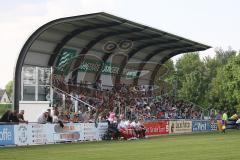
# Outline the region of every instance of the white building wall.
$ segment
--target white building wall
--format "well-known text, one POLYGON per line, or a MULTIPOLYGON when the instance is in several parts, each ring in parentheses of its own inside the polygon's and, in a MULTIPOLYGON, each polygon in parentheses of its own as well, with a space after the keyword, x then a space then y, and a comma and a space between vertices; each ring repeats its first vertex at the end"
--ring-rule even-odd
POLYGON ((29 122, 37 122, 38 117, 45 111, 48 109, 52 109, 49 106, 50 101, 20 101, 19 104, 19 110, 24 110, 25 114, 24 115, 25 120, 27 120, 29 122))

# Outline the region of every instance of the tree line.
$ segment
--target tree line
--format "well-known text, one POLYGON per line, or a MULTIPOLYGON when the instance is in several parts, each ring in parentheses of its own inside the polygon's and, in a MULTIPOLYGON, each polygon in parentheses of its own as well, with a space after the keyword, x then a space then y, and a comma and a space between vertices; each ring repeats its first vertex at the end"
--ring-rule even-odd
POLYGON ((209 56, 201 59, 198 52, 191 53, 187 53, 182 56, 174 63, 171 59, 167 61, 164 65, 167 70, 168 75, 162 76, 163 71, 160 69, 156 79, 155 80, 155 84, 161 86, 164 80, 168 86, 168 94, 176 97, 182 99, 192 102, 206 109, 227 110, 231 114, 235 112, 240 111, 240 57, 239 52, 235 51, 230 48, 228 50, 224 50, 218 47, 215 51, 215 56, 211 57, 209 56))

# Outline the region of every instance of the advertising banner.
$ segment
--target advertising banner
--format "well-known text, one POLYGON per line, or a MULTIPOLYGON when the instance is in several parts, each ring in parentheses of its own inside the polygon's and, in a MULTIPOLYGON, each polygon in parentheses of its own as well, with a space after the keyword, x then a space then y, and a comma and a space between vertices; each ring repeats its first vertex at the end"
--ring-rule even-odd
POLYGON ((54 131, 53 124, 40 124, 34 123, 36 124, 29 124, 31 134, 30 132, 30 144, 45 144, 54 143, 53 135, 54 131))
POLYGON ((108 124, 106 123, 99 123, 96 129, 95 123, 65 123, 63 128, 58 124, 45 124, 29 123, 31 124, 8 125, 1 125, 0 132, 0 145, 8 145, 12 144, 21 145, 47 144, 61 142, 73 141, 96 140, 101 140, 103 136, 106 132, 108 128, 108 124))
POLYGON ((15 144, 18 145, 27 145, 32 144, 32 131, 30 125, 26 124, 21 124, 17 125, 14 125, 14 134, 15 144))
POLYGON ((146 129, 146 135, 149 136, 159 135, 164 134, 168 134, 169 132, 169 121, 150 121, 148 122, 144 122, 144 126, 146 129))
POLYGON ((84 140, 98 140, 98 134, 97 129, 95 125, 95 123, 84 123, 83 132, 84 140))
POLYGON ((192 132, 192 121, 190 120, 172 120, 174 121, 170 121, 169 124, 169 133, 188 133, 192 132))
POLYGON ((108 129, 108 123, 98 123, 97 129, 98 133, 98 139, 101 140, 102 140, 103 137, 106 133, 108 129))
POLYGON ((0 125, 0 145, 13 145, 14 143, 14 125, 0 125))
MULTIPOLYGON (((0 145, 26 145, 43 144, 47 144, 59 142, 72 141, 101 140, 103 136, 106 132, 108 128, 108 123, 98 123, 97 125, 94 123, 70 123, 64 124, 63 128, 58 124, 45 124, 29 123, 31 124, 7 125, 0 125, 0 145)), ((212 130, 216 130, 217 126, 216 122, 212 123, 210 121, 206 121, 194 120, 195 121, 187 120, 174 120, 170 121, 166 120, 161 120, 157 121, 153 121, 143 122, 146 129, 146 135, 149 136, 159 135, 173 133, 171 134, 196 132, 212 130)))
POLYGON ((206 131, 210 131, 211 130, 211 126, 209 121, 194 120, 192 122, 192 130, 193 132, 206 131))
POLYGON ((65 123, 63 128, 58 124, 56 124, 53 126, 54 130, 54 142, 71 141, 75 141, 84 140, 83 131, 83 129, 84 125, 80 123, 67 123, 66 125, 65 123))

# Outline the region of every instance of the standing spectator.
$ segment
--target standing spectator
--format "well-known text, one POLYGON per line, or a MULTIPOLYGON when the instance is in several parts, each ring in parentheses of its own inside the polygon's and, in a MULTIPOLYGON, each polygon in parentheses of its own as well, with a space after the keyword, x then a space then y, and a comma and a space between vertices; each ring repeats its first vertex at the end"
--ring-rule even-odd
POLYGON ((52 122, 55 123, 59 122, 58 116, 59 114, 60 113, 56 110, 54 110, 53 113, 52 122))
POLYGON ((220 110, 217 114, 215 119, 217 120, 217 129, 220 131, 222 131, 222 114, 220 110))
POLYGON ((17 117, 19 121, 19 122, 23 122, 24 123, 28 121, 25 121, 24 116, 24 110, 20 110, 19 115, 18 113, 17 117))
POLYGON ((224 134, 226 129, 227 123, 227 121, 228 117, 226 111, 225 111, 222 116, 222 131, 224 134))
POLYGON ((89 111, 87 111, 82 114, 83 121, 84 123, 88 123, 90 118, 90 114, 89 111))
POLYGON ((18 124, 19 120, 17 116, 18 114, 18 113, 15 109, 10 115, 9 119, 11 123, 12 122, 17 122, 18 124))
POLYGON ((47 118, 47 122, 52 123, 53 122, 53 118, 51 114, 51 109, 47 109, 47 114, 48 114, 47 118))
POLYGON ((108 120, 111 124, 114 120, 115 116, 115 112, 114 111, 110 111, 109 114, 108 120))
POLYGON ((10 122, 10 117, 12 113, 10 110, 7 110, 3 115, 0 120, 0 122, 10 122))
POLYGON ((39 116, 37 121, 39 122, 37 123, 43 124, 47 123, 48 115, 48 111, 46 111, 39 116))

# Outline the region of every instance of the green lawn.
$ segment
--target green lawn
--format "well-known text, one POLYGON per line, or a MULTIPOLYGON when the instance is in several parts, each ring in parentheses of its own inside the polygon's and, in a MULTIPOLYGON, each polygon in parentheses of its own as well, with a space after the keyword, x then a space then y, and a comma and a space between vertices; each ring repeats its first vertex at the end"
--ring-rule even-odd
POLYGON ((150 138, 142 140, 116 141, 93 142, 65 144, 47 145, 36 146, 16 147, 0 148, 0 160, 11 160, 15 159, 24 160, 91 160, 237 160, 240 156, 240 131, 229 131, 225 134, 219 133, 220 132, 205 133, 186 135, 163 136, 159 137, 150 138))

